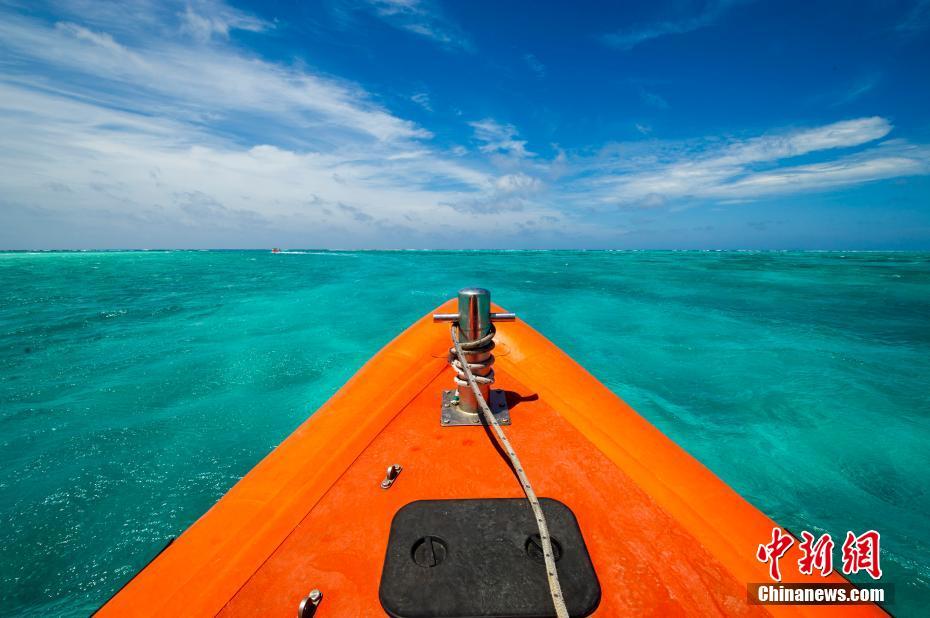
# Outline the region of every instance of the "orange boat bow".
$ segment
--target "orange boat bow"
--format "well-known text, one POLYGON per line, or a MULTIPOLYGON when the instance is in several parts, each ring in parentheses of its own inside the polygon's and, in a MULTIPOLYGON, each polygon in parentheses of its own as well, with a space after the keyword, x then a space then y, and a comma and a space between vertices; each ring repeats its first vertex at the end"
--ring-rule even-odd
MULTIPOLYGON (((452 372, 446 363, 450 330, 425 316, 373 357, 349 382, 101 609, 100 616, 293 616, 301 599, 314 587, 324 594, 317 617, 383 616, 378 590, 392 516, 405 504, 422 499, 521 497, 520 487, 482 427, 442 428, 439 424, 440 391, 450 388, 452 372), (387 492, 378 486, 387 466, 396 462, 405 470, 387 492)), ((513 424, 505 429, 539 495, 559 499, 575 512, 602 588, 598 616, 645 615, 886 615, 875 605, 818 606, 749 604, 746 583, 768 581, 768 567, 755 559, 756 546, 769 540, 774 523, 629 407, 557 347, 520 320, 499 325, 495 387, 507 390, 513 424)), ((797 572, 797 542, 781 562, 783 582, 845 583, 841 576, 809 578, 797 572)), ((452 300, 437 311, 454 309, 452 300)))

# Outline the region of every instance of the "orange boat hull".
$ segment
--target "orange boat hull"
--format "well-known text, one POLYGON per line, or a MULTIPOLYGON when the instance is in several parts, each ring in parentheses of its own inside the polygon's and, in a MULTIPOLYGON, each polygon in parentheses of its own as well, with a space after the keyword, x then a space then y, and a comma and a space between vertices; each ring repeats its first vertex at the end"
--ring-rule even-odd
MULTIPOLYGON (((293 616, 301 599, 314 587, 324 594, 317 617, 384 616, 377 594, 392 516, 404 505, 422 499, 522 497, 519 484, 482 427, 442 428, 439 423, 440 391, 451 387, 451 370, 448 366, 449 327, 433 323, 427 315, 378 353, 336 394, 101 609, 100 616, 293 616), (387 465, 402 464, 403 471, 390 491, 379 488, 387 465)), ((885 615, 878 606, 759 606, 748 602, 747 583, 768 581, 768 567, 755 559, 756 546, 769 540, 774 523, 624 403, 574 361, 524 322, 499 324, 495 387, 507 390, 513 424, 506 429, 538 494, 558 499, 575 512, 599 580, 603 594, 595 615, 885 615)), ((784 582, 845 583, 841 576, 809 578, 797 573, 797 542, 781 562, 784 582)), ((437 310, 454 310, 451 300, 437 310)))

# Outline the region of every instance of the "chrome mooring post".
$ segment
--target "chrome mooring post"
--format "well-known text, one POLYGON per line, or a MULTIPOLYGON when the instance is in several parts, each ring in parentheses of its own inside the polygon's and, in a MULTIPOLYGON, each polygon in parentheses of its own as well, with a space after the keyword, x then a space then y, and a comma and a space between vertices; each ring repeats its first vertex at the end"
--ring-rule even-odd
MULTIPOLYGON (((433 314, 434 321, 457 322, 459 340, 462 345, 480 340, 491 332, 492 322, 515 320, 515 313, 491 313, 490 293, 487 289, 470 287, 458 291, 458 314, 433 314)), ((458 385, 457 389, 444 391, 441 422, 444 426, 472 425, 480 423, 480 413, 475 395, 470 387, 458 385)), ((509 413, 503 391, 491 388, 491 384, 478 382, 478 387, 483 397, 501 424, 510 424, 509 413)), ((490 350, 490 345, 485 351, 465 352, 465 359, 472 368, 472 373, 476 376, 486 377, 492 374, 493 355, 490 350)))
MULTIPOLYGON (((491 326, 490 303, 490 291, 480 288, 466 288, 459 291, 458 296, 458 303, 459 315, 458 319, 459 339, 462 344, 475 341, 487 335, 490 331, 491 326)), ((477 401, 473 390, 467 386, 461 386, 457 388, 459 407, 462 411, 474 414, 479 414, 477 401)), ((469 364, 480 364, 490 359, 493 355, 489 352, 473 354, 466 353, 465 357, 469 364)), ((479 382, 478 387, 485 401, 489 401, 491 385, 479 382)), ((472 370, 474 375, 483 377, 491 374, 492 368, 488 366, 472 370)))

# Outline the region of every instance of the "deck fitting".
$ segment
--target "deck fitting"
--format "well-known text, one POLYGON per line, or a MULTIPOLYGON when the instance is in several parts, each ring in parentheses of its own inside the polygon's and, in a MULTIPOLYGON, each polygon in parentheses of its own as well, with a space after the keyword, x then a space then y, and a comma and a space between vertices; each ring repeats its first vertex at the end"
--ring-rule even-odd
POLYGON ((389 489, 397 478, 403 469, 400 464, 393 464, 387 467, 385 478, 381 481, 380 486, 383 489, 389 489))
MULTIPOLYGON (((445 427, 458 426, 473 426, 481 423, 480 413, 472 413, 464 410, 456 403, 457 390, 443 390, 441 414, 441 425, 445 427)), ((501 425, 510 425, 511 421, 505 393, 502 389, 491 389, 488 404, 493 414, 501 425)))
POLYGON ((311 618, 315 615, 316 611, 322 600, 322 592, 318 589, 312 589, 309 593, 299 604, 297 614, 299 618, 311 618))

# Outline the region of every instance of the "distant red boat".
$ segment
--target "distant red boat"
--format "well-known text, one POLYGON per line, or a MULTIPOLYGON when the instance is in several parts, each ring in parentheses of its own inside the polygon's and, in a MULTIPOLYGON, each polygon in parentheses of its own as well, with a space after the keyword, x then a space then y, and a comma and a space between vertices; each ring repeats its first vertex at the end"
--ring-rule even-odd
POLYGON ((279 248, 273 248, 271 252, 276 254, 281 252, 279 248))

